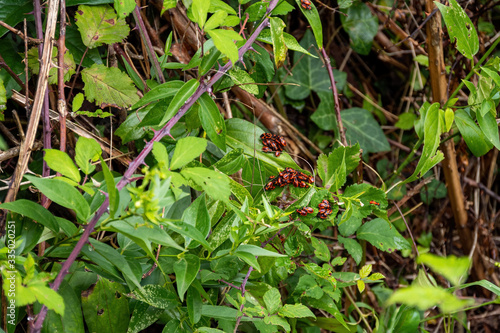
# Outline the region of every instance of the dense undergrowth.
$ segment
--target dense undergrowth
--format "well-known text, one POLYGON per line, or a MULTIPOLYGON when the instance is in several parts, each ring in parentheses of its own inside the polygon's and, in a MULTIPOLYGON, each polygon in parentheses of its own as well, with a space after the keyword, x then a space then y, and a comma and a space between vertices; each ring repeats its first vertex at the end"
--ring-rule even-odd
POLYGON ((498 7, 495 2, 446 3, 279 0, 166 0, 162 1, 100 0, 33 1, 0 1, 0 80, 2 203, 0 264, 2 275, 2 331, 93 332, 405 332, 450 331, 491 332, 498 330, 498 227, 497 160, 500 143, 496 116, 500 93, 500 59, 497 55, 498 7))

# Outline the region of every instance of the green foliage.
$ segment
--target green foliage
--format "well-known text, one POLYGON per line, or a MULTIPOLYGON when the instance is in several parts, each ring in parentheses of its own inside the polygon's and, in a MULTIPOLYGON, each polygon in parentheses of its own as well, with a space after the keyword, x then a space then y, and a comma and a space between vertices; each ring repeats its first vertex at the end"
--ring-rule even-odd
MULTIPOLYGON (((389 199, 404 198, 407 183, 421 178, 444 158, 439 149, 442 134, 457 127, 472 153, 479 156, 500 145, 496 110, 499 101, 500 81, 498 58, 477 71, 479 79, 463 82, 470 93, 467 106, 455 110, 458 99, 451 99, 444 105, 424 103, 418 111, 409 108, 395 123, 402 146, 418 138, 415 151, 423 144, 418 163, 410 164, 410 176, 390 193, 382 179, 394 187, 398 179, 404 179, 400 169, 391 170, 398 161, 378 160, 376 177, 360 179, 363 162, 369 163, 374 154, 391 150, 384 125, 386 116, 355 100, 347 84, 347 73, 333 68, 335 84, 344 106, 340 113, 348 145, 340 144, 331 77, 316 51, 331 42, 324 39, 318 3, 311 2, 311 9, 303 8, 300 1, 253 1, 225 2, 221 0, 182 0, 189 20, 201 30, 199 47, 188 63, 170 62, 183 43, 170 32, 159 67, 145 66, 120 54, 118 67, 106 67, 102 60, 112 55, 105 47, 122 41, 131 31, 125 18, 135 9, 136 1, 124 0, 93 1, 74 0, 76 27, 68 26, 64 82, 74 74, 75 60, 82 63, 83 92, 72 96, 72 112, 90 117, 123 116, 111 108, 130 109, 117 131, 124 152, 129 144, 139 155, 124 174, 101 149, 106 144, 80 136, 71 154, 46 148, 44 160, 57 178, 24 175, 31 185, 58 206, 47 209, 27 198, 1 204, 18 227, 12 237, 16 242, 13 250, 8 242, 0 248, 0 263, 5 290, 9 290, 8 274, 12 273, 18 307, 33 304, 37 312, 43 304, 49 309, 44 329, 54 331, 139 332, 161 324, 164 332, 292 331, 327 330, 337 332, 356 332, 364 329, 358 318, 371 321, 379 331, 417 332, 426 310, 436 306, 447 316, 473 303, 452 293, 457 289, 478 285, 500 296, 498 287, 486 281, 463 285, 470 267, 470 259, 422 254, 417 261, 448 280, 455 287, 445 290, 422 271, 412 284, 395 292, 383 287, 385 276, 367 261, 367 249, 382 252, 402 251, 411 258, 411 245, 388 212, 389 199), (274 98, 281 114, 280 118, 297 125, 299 133, 320 144, 324 152, 310 165, 299 160, 291 142, 281 154, 263 151, 262 136, 266 114, 252 122, 245 119, 251 106, 240 102, 225 106, 225 121, 214 94, 236 86, 258 98, 274 98), (368 287, 387 308, 382 314, 360 301, 347 308, 343 302, 352 296, 353 285, 363 294, 368 287), (287 16, 297 14, 311 26, 299 42, 285 31, 287 16), (244 27, 248 22, 257 33, 262 19, 267 27, 254 39, 272 45, 266 48, 254 43, 239 49, 249 37, 244 27), (67 274, 57 293, 48 286, 57 274, 67 274), (87 229, 93 231, 79 252, 69 256, 87 229), (110 111, 82 109, 86 100, 110 111), (149 80, 159 76, 158 70, 165 70, 166 83, 149 80), (72 222, 58 216, 66 209, 71 210, 72 222), (53 260, 72 263, 68 272, 53 260), (277 83, 277 87, 266 93, 269 83, 277 83), (290 64, 288 50, 296 51, 290 64), (212 78, 223 76, 212 88, 212 78), (372 319, 359 309, 371 311, 372 319)), ((348 16, 339 16, 355 53, 368 55, 378 28, 378 20, 365 3, 346 0, 338 3, 348 16)), ((478 51, 477 33, 463 10, 452 0, 450 8, 439 4, 452 39, 456 39, 459 52, 471 59, 478 51)), ((446 196, 446 185, 434 179, 418 193, 426 205, 446 196)), ((5 3, 0 18, 17 24, 22 16, 16 10, 32 6, 29 2, 5 3)), ((0 112, 16 83, 0 74, 0 112)), ((16 73, 24 71, 16 53, 4 55, 16 73)), ((35 75, 38 70, 38 49, 32 48, 28 65, 35 75)), ((178 1, 163 0, 162 12, 176 6, 178 1)), ((99 131, 119 117, 111 117, 99 123, 99 131)), ((50 71, 49 84, 58 83, 54 68, 50 71)), ((432 233, 419 239, 421 244, 430 245, 432 233)), ((407 169, 414 155, 413 151, 401 165, 407 169)), ((0 39, 1 54, 11 45, 0 39)), ((56 48, 51 55, 55 63, 56 48)))
MULTIPOLYGON (((64 82, 67 82, 75 72, 76 66, 73 56, 70 51, 66 50, 63 59, 63 64, 64 82)), ((32 47, 28 52, 28 65, 33 74, 39 75, 40 65, 38 50, 38 47, 32 47)), ((56 84, 58 79, 57 67, 52 67, 49 71, 49 78, 48 80, 49 84, 56 84)), ((58 52, 55 46, 52 50, 52 56, 51 60, 54 64, 58 64, 58 60, 57 56, 58 52)))
POLYGON ((446 6, 438 2, 435 2, 441 13, 448 29, 448 33, 452 42, 456 39, 458 51, 466 57, 470 59, 479 51, 479 39, 475 28, 467 14, 455 0, 450 0, 450 6, 446 6))

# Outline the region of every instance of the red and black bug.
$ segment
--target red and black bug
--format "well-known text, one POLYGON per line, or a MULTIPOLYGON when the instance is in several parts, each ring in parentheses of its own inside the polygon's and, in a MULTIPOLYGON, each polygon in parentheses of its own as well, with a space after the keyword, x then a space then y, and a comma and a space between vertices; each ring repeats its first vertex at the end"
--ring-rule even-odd
POLYGON ((371 200, 369 203, 377 206, 381 206, 379 205, 381 204, 375 201, 371 200))
POLYGON ((305 207, 303 208, 307 213, 311 214, 315 212, 314 211, 313 208, 309 207, 305 207))
POLYGON ((309 0, 301 0, 301 6, 305 9, 310 10, 311 8, 311 1, 309 0))
POLYGON ((286 142, 284 138, 278 135, 273 134, 269 133, 264 133, 260 135, 260 136, 263 146, 262 151, 267 152, 274 152, 276 157, 279 157, 281 153, 286 145, 286 142))

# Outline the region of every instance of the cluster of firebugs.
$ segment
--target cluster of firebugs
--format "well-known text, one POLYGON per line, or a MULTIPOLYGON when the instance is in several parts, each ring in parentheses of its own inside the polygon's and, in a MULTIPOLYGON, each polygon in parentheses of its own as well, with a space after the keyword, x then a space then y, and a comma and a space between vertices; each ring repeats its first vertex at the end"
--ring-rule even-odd
POLYGON ((311 1, 309 0, 301 0, 301 5, 304 9, 311 10, 311 1))
MULTIPOLYGON (((310 184, 314 183, 313 177, 302 172, 288 167, 283 171, 281 171, 277 177, 271 176, 269 181, 264 188, 267 191, 275 189, 277 187, 283 187, 292 183, 295 187, 308 188, 310 184)), ((274 152, 276 157, 280 156, 281 153, 286 145, 285 139, 281 136, 269 133, 264 133, 260 136, 263 146, 262 151, 267 152, 274 152)), ((325 199, 318 204, 318 212, 317 216, 322 219, 326 219, 332 212, 331 203, 325 199)), ((314 213, 314 209, 310 207, 305 207, 296 210, 299 215, 304 216, 314 213)), ((380 207, 380 203, 373 200, 369 202, 380 207)))

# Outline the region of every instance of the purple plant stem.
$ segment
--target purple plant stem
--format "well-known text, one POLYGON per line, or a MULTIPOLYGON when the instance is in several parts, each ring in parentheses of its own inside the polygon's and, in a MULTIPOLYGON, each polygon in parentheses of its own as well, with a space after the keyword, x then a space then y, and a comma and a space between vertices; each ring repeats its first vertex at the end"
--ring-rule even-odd
POLYGON ((159 79, 162 84, 166 82, 161 68, 159 63, 148 33, 142 18, 139 7, 136 5, 135 10, 134 8, 133 15, 135 20, 138 25, 140 33, 142 37, 146 44, 146 49, 149 56, 157 73, 159 79))
MULTIPOLYGON (((117 185, 117 189, 121 190, 125 185, 129 183, 131 177, 139 166, 143 165, 146 157, 152 149, 154 142, 158 142, 165 136, 169 134, 171 129, 204 92, 205 92, 215 83, 233 66, 230 61, 225 65, 206 83, 202 82, 191 98, 182 106, 174 117, 168 121, 166 125, 161 130, 157 131, 152 139, 146 144, 144 148, 134 160, 130 164, 124 175, 117 185)), ((108 208, 109 204, 108 197, 103 203, 92 219, 86 226, 85 230, 66 261, 63 264, 57 276, 51 286, 53 290, 57 291, 61 284, 64 278, 68 273, 71 266, 81 251, 83 247, 88 241, 88 239, 98 221, 108 208)), ((265 18, 239 51, 239 58, 242 59, 244 54, 248 51, 262 30, 268 26, 269 18, 265 18)), ((44 304, 37 316, 32 332, 39 333, 41 329, 46 316, 48 309, 44 304)), ((270 11, 276 7, 278 0, 271 0, 266 15, 270 13, 270 11)), ((244 281, 245 285, 251 272, 250 269, 244 281)))
MULTIPOLYGON (((51 149, 51 132, 49 112, 49 103, 48 88, 45 93, 42 111, 43 127, 43 137, 44 149, 51 149)), ((34 13, 36 29, 37 39, 43 40, 43 23, 42 19, 41 10, 40 0, 34 0, 34 13)), ((50 50, 50 54, 46 55, 43 55, 43 41, 38 45, 39 60, 44 56, 49 57, 49 60, 52 56, 52 50, 50 50)), ((47 177, 50 173, 50 169, 44 159, 43 163, 42 174, 43 177, 47 177)), ((42 206, 47 207, 49 200, 45 195, 42 195, 41 202, 42 206)))
POLYGON ((345 130, 342 121, 340 113, 340 107, 338 94, 332 69, 330 59, 326 52, 324 46, 321 50, 328 73, 330 78, 335 106, 336 115, 339 131, 341 141, 344 146, 347 146, 346 136, 345 135, 345 130))

